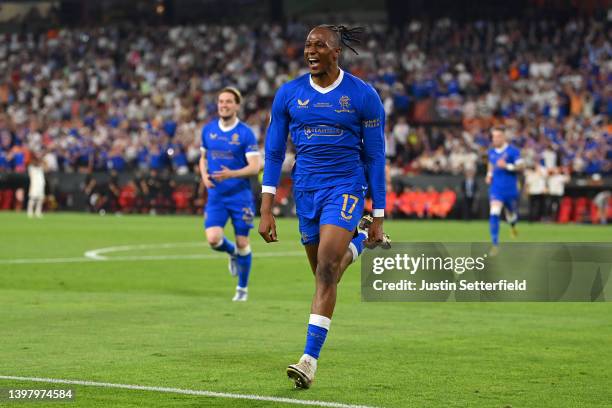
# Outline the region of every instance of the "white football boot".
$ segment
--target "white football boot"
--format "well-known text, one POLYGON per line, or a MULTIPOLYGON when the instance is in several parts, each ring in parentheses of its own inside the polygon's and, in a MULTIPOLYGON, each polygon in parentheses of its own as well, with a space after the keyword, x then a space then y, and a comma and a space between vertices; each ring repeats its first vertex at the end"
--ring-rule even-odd
POLYGON ((306 389, 310 388, 314 378, 317 367, 317 360, 309 355, 304 354, 300 359, 298 363, 296 364, 289 365, 287 369, 287 375, 294 383, 296 388, 306 389))
POLYGON ((238 287, 236 288, 236 292, 232 300, 232 301, 237 302, 246 302, 248 299, 248 289, 246 288, 242 288, 238 287))

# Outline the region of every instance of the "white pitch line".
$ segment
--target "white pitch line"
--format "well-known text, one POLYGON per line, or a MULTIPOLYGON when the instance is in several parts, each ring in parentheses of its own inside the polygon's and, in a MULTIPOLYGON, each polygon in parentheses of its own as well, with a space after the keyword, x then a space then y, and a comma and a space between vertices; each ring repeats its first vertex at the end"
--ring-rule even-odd
POLYGON ((86 251, 84 255, 85 257, 97 260, 105 260, 107 257, 100 254, 104 254, 114 252, 122 252, 135 250, 152 249, 162 249, 186 247, 205 247, 204 243, 200 242, 186 242, 182 243, 172 243, 150 244, 139 244, 107 247, 86 251))
POLYGON ((354 405, 334 402, 311 400, 304 400, 288 398, 264 396, 249 394, 239 394, 218 392, 199 390, 193 390, 176 388, 110 383, 89 381, 43 378, 34 377, 4 376, 0 375, 0 379, 9 380, 38 382, 60 384, 77 385, 98 387, 148 391, 210 397, 263 401, 301 405, 338 408, 374 408, 376 407, 361 405, 354 405))
MULTIPOLYGON (((98 259, 94 258, 81 257, 65 258, 36 258, 14 259, 8 259, 0 260, 0 264, 39 264, 62 263, 77 263, 100 262, 107 262, 120 261, 124 262, 149 260, 150 261, 185 260, 214 259, 227 259, 227 254, 186 254, 184 255, 162 255, 140 256, 104 257, 98 259)), ((292 257, 305 255, 304 251, 287 251, 285 252, 254 252, 253 257, 258 258, 279 257, 288 256, 292 257)))

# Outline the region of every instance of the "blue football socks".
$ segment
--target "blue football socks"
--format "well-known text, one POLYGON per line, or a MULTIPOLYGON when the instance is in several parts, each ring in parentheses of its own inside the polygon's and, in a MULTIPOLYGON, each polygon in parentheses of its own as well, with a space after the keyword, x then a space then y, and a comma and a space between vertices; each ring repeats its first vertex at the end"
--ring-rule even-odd
POLYGON ((252 255, 250 245, 245 248, 241 249, 239 248, 237 252, 238 276, 238 287, 243 288, 247 288, 251 268, 252 260, 252 255))
POLYGON ((492 214, 491 213, 489 222, 490 226, 490 233, 493 245, 496 246, 498 245, 499 235, 499 231, 500 217, 501 216, 492 214))
POLYGON ((234 255, 236 251, 236 247, 234 243, 229 240, 224 236, 223 241, 219 244, 215 246, 212 246, 212 249, 217 251, 224 252, 225 252, 231 255, 234 255))
POLYGON ((308 355, 316 359, 318 359, 329 329, 331 321, 332 320, 322 315, 311 314, 309 320, 305 349, 304 350, 304 354, 308 355))
POLYGON ((355 262, 364 249, 364 242, 367 238, 367 233, 364 231, 360 232, 359 232, 357 236, 352 239, 349 245, 349 249, 350 249, 353 255, 353 262, 355 262))

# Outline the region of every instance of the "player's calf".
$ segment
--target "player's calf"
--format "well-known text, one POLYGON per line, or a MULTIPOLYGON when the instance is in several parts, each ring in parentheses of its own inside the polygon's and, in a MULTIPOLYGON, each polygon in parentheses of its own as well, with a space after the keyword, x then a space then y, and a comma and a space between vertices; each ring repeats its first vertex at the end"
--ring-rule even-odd
POLYGON ((223 235, 223 229, 219 227, 208 227, 206 231, 207 240, 210 246, 213 250, 229 254, 228 269, 230 273, 234 277, 238 275, 239 268, 238 259, 238 253, 236 244, 223 235))

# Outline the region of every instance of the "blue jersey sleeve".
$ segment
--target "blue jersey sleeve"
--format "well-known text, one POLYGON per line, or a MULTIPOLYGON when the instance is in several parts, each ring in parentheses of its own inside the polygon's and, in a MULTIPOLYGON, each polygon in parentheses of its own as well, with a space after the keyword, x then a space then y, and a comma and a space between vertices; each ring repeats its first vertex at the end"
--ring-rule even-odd
POLYGON ((270 124, 267 133, 265 144, 265 158, 263 180, 263 192, 268 192, 275 193, 281 175, 282 165, 285 158, 287 139, 289 131, 289 126, 290 118, 286 106, 286 86, 280 88, 275 96, 272 107, 270 124))
POLYGON ((364 157, 366 174, 373 202, 373 212, 375 217, 384 215, 386 197, 385 158, 385 140, 384 136, 385 120, 385 112, 381 101, 378 95, 374 89, 370 87, 368 92, 364 94, 364 105, 362 117, 362 134, 364 149, 364 157))
POLYGON ((243 142, 243 147, 245 156, 251 156, 249 155, 259 154, 259 150, 257 141, 253 132, 248 126, 245 126, 246 129, 243 142))
POLYGON ((511 159, 512 159, 512 163, 516 165, 516 164, 520 163, 521 160, 520 155, 520 151, 518 148, 514 148, 513 146, 512 150, 511 159))
POLYGON ((203 126, 202 130, 201 131, 201 143, 200 150, 203 151, 207 150, 208 148, 206 144, 206 139, 205 137, 207 126, 203 126))

